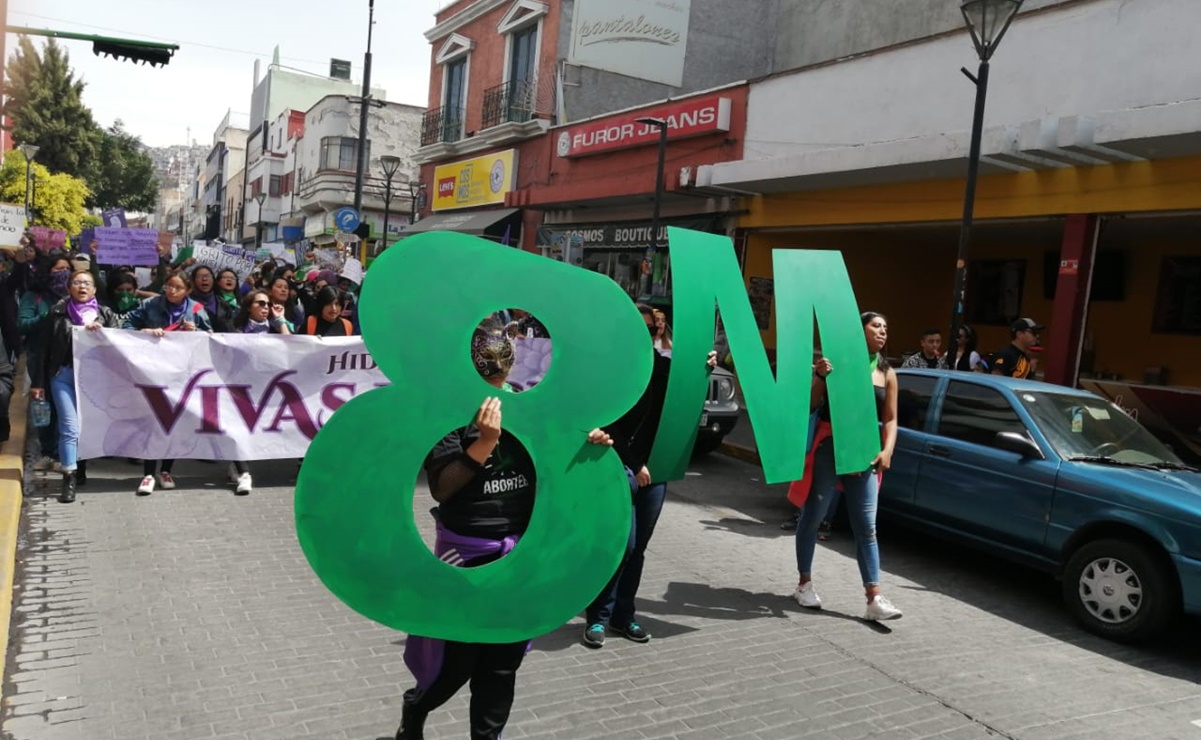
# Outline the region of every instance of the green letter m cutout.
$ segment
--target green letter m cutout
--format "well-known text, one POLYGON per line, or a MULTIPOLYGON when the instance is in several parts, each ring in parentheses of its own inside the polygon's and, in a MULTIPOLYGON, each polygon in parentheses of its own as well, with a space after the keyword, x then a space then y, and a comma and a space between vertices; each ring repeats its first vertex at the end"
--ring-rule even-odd
POLYGON ((730 238, 669 227, 674 304, 673 359, 664 410, 649 467, 655 480, 682 479, 695 438, 709 382, 703 359, 712 348, 716 325, 715 306, 720 311, 768 484, 802 479, 810 419, 814 315, 822 340, 822 351, 834 368, 827 381, 838 474, 863 473, 881 449, 870 364, 859 311, 841 253, 823 250, 776 250, 773 255, 778 346, 776 377, 772 373, 730 238))

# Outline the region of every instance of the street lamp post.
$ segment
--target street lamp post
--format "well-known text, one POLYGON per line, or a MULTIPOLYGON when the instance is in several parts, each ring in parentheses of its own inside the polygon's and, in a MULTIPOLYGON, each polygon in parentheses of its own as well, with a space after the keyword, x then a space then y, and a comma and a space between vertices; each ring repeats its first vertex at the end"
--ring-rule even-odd
POLYGON ((961 71, 976 85, 976 92, 962 220, 957 255, 953 299, 953 312, 947 358, 953 363, 957 354, 958 332, 963 323, 968 262, 981 148, 981 141, 991 58, 1024 0, 961 0, 961 11, 980 60, 977 74, 973 75, 965 68, 961 71))
POLYGON ((262 247, 262 206, 267 196, 265 192, 261 191, 253 197, 258 206, 256 224, 256 250, 262 247))
POLYGON ((32 164, 40 148, 39 146, 27 143, 22 143, 18 148, 24 156, 26 160, 26 170, 25 209, 27 221, 31 221, 31 208, 32 204, 31 195, 32 164))
POLYGON ((393 197, 393 180, 401 164, 400 158, 392 155, 385 155, 380 157, 381 166, 386 179, 385 184, 384 203, 385 201, 383 232, 384 247, 388 247, 390 219, 390 207, 393 197))
MULTIPOLYGON (((666 119, 646 117, 636 119, 637 123, 658 128, 659 133, 658 142, 658 153, 655 190, 653 205, 651 233, 646 255, 647 262, 652 261, 658 249, 658 238, 660 227, 661 204, 664 188, 666 154, 669 125, 666 119)), ((653 291, 653 285, 648 289, 648 293, 653 291)))
POLYGON ((371 99, 371 87, 372 55, 371 49, 374 20, 374 0, 369 0, 369 24, 367 44, 367 48, 364 59, 364 73, 360 112, 360 119, 356 165, 356 172, 353 208, 361 214, 364 179, 367 166, 367 132, 369 120, 369 106, 371 99))

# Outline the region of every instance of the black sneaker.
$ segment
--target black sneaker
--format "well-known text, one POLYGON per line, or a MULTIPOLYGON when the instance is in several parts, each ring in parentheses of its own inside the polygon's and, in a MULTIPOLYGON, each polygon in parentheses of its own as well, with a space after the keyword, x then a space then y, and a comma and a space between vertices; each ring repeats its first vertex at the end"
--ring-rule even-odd
POLYGON ((651 636, 644 628, 635 621, 630 621, 624 628, 612 626, 609 626, 611 630, 631 641, 638 643, 645 643, 649 641, 651 636))
POLYGON ((791 517, 780 524, 780 529, 787 531, 795 531, 798 523, 799 514, 794 513, 791 517))
POLYGON ((605 626, 600 623, 592 623, 584 632, 582 640, 583 644, 590 648, 597 649, 603 647, 605 640, 605 626))

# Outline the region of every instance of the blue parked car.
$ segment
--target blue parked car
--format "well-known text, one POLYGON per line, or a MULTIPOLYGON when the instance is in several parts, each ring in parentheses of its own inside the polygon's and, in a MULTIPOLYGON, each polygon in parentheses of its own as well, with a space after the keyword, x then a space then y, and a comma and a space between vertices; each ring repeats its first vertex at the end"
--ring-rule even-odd
POLYGON ((1201 471, 1183 463, 1170 449, 1113 404, 1087 392, 1037 382, 950 371, 899 370, 899 437, 891 468, 885 476, 879 504, 882 512, 936 535, 986 549, 1005 558, 1050 572, 1062 579, 1065 603, 1086 629, 1112 639, 1133 642, 1151 637, 1180 613, 1201 614, 1201 471))

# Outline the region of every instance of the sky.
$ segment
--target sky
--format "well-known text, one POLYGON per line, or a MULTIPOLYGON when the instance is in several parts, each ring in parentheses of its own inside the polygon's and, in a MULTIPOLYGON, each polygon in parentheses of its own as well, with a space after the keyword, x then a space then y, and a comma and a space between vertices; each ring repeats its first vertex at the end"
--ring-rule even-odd
MULTIPOLYGON (((276 46, 280 47, 281 65, 326 76, 330 58, 352 60, 352 79, 361 82, 368 21, 367 0, 334 3, 320 0, 26 0, 9 0, 8 25, 173 43, 181 46, 168 66, 158 68, 93 55, 90 42, 62 40, 76 74, 86 83, 84 99, 99 124, 107 127, 118 119, 147 145, 157 147, 189 143, 188 134, 200 144, 208 144, 227 111, 248 114, 254 79, 254 62, 259 59, 265 72, 276 46)), ((427 102, 430 46, 422 34, 435 25, 434 14, 448 0, 378 0, 375 10, 372 87, 385 89, 389 101, 424 106, 427 102)), ((15 48, 16 36, 8 35, 8 53, 15 48)))

